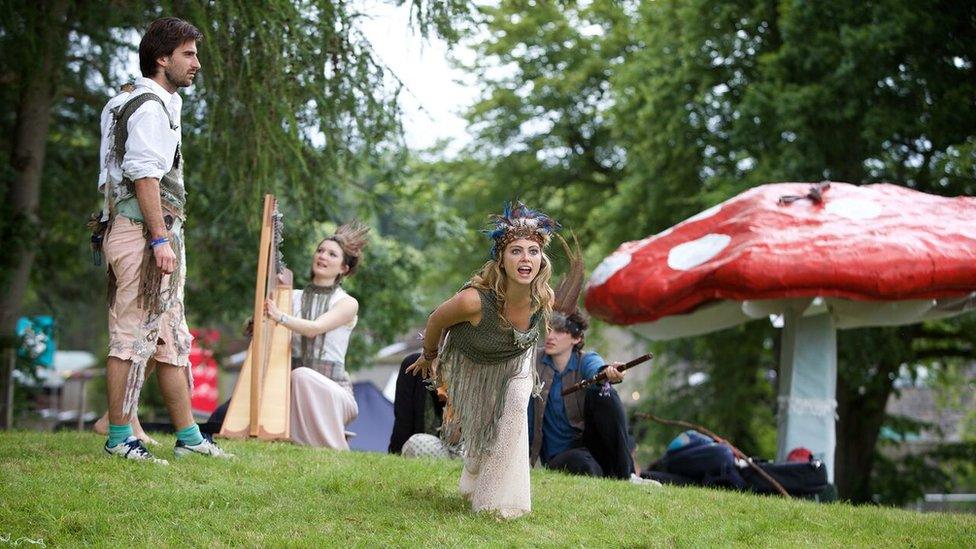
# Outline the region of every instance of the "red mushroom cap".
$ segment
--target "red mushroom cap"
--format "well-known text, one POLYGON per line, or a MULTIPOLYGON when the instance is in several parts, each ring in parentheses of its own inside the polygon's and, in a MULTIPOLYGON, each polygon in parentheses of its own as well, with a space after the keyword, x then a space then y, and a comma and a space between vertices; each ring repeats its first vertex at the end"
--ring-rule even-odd
POLYGON ((585 306, 592 315, 616 324, 646 323, 669 316, 690 313, 702 305, 722 300, 744 301, 808 297, 840 298, 856 301, 895 301, 960 297, 976 290, 976 197, 944 198, 889 184, 861 186, 832 182, 822 190, 822 201, 816 201, 817 187, 807 183, 780 183, 755 187, 654 236, 622 245, 593 271, 586 295, 585 306))

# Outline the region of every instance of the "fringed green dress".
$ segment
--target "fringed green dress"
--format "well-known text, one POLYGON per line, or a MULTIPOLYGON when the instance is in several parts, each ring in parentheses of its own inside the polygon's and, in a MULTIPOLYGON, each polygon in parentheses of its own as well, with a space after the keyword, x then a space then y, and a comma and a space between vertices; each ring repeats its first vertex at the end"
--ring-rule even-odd
POLYGON ((493 511, 506 518, 513 518, 531 511, 530 497, 527 410, 530 396, 539 389, 534 365, 535 345, 539 337, 540 314, 533 315, 529 328, 525 333, 504 324, 493 292, 478 289, 482 305, 482 319, 476 327, 466 321, 450 328, 442 350, 439 371, 446 384, 451 411, 450 418, 445 420, 443 434, 447 440, 463 440, 465 452, 465 463, 460 482, 460 492, 471 500, 473 511, 493 511))

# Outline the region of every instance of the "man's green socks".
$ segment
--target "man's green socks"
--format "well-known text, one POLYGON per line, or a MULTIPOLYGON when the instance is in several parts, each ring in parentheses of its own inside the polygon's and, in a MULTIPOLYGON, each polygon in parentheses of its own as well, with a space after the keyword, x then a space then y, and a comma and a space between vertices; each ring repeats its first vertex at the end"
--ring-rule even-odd
POLYGON ((178 439, 188 446, 196 446, 204 441, 203 437, 197 424, 194 423, 189 426, 176 432, 176 435, 178 439))
POLYGON ((123 442, 129 437, 133 435, 131 424, 122 425, 109 424, 107 447, 114 447, 123 442))

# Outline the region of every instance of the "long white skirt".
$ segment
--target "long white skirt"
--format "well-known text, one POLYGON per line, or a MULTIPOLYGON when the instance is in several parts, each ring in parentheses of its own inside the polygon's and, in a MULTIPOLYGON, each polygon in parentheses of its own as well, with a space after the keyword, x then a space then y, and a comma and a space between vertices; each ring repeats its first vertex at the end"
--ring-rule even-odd
POLYGON ((510 381, 505 397, 503 412, 495 441, 487 454, 466 457, 459 485, 459 492, 471 501, 473 511, 488 511, 496 513, 503 518, 515 518, 531 511, 531 497, 527 410, 533 384, 532 373, 534 353, 527 353, 517 375, 510 381))
POLYGON ((300 367, 291 371, 291 384, 292 388, 290 426, 291 440, 297 444, 343 450, 348 450, 349 446, 345 436, 345 426, 352 422, 358 415, 358 406, 351 392, 327 377, 307 367, 300 367))

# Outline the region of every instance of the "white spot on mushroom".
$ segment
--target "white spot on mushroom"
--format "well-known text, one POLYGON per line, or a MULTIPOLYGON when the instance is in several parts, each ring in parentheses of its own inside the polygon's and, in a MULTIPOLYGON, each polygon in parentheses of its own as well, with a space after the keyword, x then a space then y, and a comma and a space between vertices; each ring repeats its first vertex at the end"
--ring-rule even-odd
POLYGON ((589 282, 589 287, 595 287, 603 284, 621 269, 630 263, 632 258, 630 253, 615 252, 603 260, 596 268, 591 275, 589 282))
POLYGON ((729 235, 712 233, 695 240, 678 245, 671 249, 668 255, 668 266, 672 269, 680 271, 688 270, 703 264, 717 256, 723 250, 727 247, 731 240, 729 235))
POLYGON ((722 203, 719 203, 687 219, 684 223, 688 223, 708 218, 713 216, 717 214, 722 208, 722 203))
POLYGON ((881 212, 881 205, 876 202, 854 198, 843 198, 845 199, 829 200, 826 201, 825 210, 829 213, 852 220, 859 220, 870 219, 878 216, 881 212))

